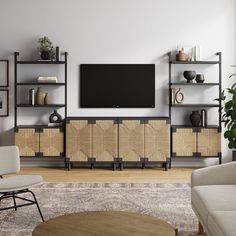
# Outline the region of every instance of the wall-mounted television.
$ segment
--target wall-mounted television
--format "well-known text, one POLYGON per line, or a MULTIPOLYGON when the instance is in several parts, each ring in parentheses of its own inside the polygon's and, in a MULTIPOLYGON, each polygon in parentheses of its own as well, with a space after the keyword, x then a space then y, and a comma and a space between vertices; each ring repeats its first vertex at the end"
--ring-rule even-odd
POLYGON ((80 107, 85 108, 155 108, 155 64, 81 64, 80 69, 80 107))

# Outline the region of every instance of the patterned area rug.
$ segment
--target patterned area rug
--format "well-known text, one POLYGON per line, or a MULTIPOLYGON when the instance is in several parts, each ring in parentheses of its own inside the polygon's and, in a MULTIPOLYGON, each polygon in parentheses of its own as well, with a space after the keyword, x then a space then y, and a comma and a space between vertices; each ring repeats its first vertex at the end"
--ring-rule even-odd
MULTIPOLYGON (((41 209, 46 220, 66 213, 71 213, 85 211, 108 211, 110 210, 136 212, 158 217, 166 221, 175 227, 179 229, 179 236, 196 236, 197 227, 198 221, 191 208, 190 197, 190 188, 189 184, 171 184, 149 183, 44 183, 36 187, 32 188, 38 199, 41 209)), ((11 210, 0 212, 0 236, 30 236, 32 231, 41 221, 35 205, 21 208, 16 211, 11 210)), ((6 199, 1 202, 1 206, 7 206, 12 204, 12 200, 6 199)))

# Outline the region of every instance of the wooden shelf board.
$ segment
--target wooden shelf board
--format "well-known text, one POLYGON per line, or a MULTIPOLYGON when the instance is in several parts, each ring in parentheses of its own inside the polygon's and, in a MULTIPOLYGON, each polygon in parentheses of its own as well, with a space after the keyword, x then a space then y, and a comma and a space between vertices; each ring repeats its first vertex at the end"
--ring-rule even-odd
POLYGON ((65 126, 63 125, 53 126, 43 125, 19 125, 15 128, 62 128, 65 126))
POLYGON ((219 107, 219 104, 171 104, 172 107, 219 107))
POLYGON ((176 128, 204 128, 202 129, 207 128, 220 128, 220 126, 216 125, 209 125, 205 127, 200 126, 196 127, 195 127, 191 125, 171 125, 171 127, 176 128))
POLYGON ((24 82, 22 83, 17 83, 18 86, 22 86, 35 85, 40 86, 40 85, 55 86, 63 86, 66 84, 64 83, 43 83, 31 82, 27 83, 29 82, 24 82))
POLYGON ((218 83, 190 83, 184 82, 186 83, 182 82, 179 82, 175 83, 170 83, 170 85, 174 85, 185 86, 212 86, 221 85, 218 83))
POLYGON ((54 65, 61 64, 65 64, 65 61, 40 61, 42 60, 38 61, 37 60, 35 61, 17 61, 17 64, 56 64, 54 65))
POLYGON ((219 61, 171 61, 168 63, 173 64, 197 64, 195 65, 202 64, 207 64, 205 65, 210 64, 219 64, 219 61))
POLYGON ((65 104, 56 104, 42 105, 37 105, 23 104, 17 104, 17 107, 25 107, 34 108, 38 108, 43 107, 41 108, 54 107, 65 107, 65 104))

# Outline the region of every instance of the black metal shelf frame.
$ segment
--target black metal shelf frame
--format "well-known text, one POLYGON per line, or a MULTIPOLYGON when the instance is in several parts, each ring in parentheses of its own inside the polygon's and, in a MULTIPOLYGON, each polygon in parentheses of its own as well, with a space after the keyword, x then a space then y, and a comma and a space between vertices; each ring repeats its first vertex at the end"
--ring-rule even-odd
MULTIPOLYGON (((219 116, 218 120, 219 120, 217 125, 213 125, 205 127, 199 127, 202 128, 217 128, 221 131, 222 127, 221 122, 221 116, 220 111, 222 107, 222 103, 220 100, 218 104, 172 104, 172 86, 218 86, 218 97, 222 96, 221 95, 222 85, 222 53, 217 51, 216 55, 218 58, 218 60, 210 61, 172 61, 171 55, 170 51, 168 54, 169 60, 169 113, 170 123, 172 124, 172 108, 195 107, 212 108, 217 107, 218 109, 218 116, 219 116), (218 81, 213 83, 192 83, 176 82, 172 82, 172 66, 174 65, 218 65, 218 81)), ((172 156, 172 134, 171 136, 171 149, 170 168, 171 166, 171 159, 174 158, 180 158, 172 156)), ((182 127, 191 128, 191 126, 187 125, 171 125, 173 127, 182 127)), ((217 157, 208 157, 211 158, 219 158, 219 163, 221 163, 221 156, 217 157)), ((198 159, 208 158, 206 157, 200 157, 198 159)))
POLYGON ((15 52, 14 55, 14 74, 15 82, 14 80, 15 86, 15 96, 14 111, 15 109, 14 116, 14 125, 16 129, 17 127, 17 122, 18 114, 17 109, 20 108, 58 108, 65 107, 64 114, 65 119, 67 116, 67 60, 68 54, 66 51, 64 54, 64 61, 41 61, 43 60, 36 61, 32 60, 32 61, 28 60, 24 61, 22 60, 18 60, 19 52, 15 52), (35 86, 64 86, 64 93, 65 95, 64 100, 65 104, 60 104, 40 105, 35 105, 33 106, 29 104, 19 104, 17 100, 18 88, 18 86, 32 86, 30 85, 35 86), (30 65, 34 64, 41 65, 64 65, 65 69, 64 70, 64 82, 58 83, 47 83, 27 82, 19 82, 18 79, 18 65, 22 65, 20 64, 30 65))
MULTIPOLYGON (((14 55, 14 86, 15 90, 14 95, 14 126, 15 130, 22 127, 26 128, 28 127, 37 129, 38 127, 45 128, 63 128, 65 129, 64 125, 64 121, 63 124, 59 126, 36 125, 19 125, 18 127, 17 117, 18 119, 18 109, 31 108, 40 108, 38 109, 47 108, 64 108, 64 120, 67 118, 67 62, 68 54, 67 52, 63 53, 64 55, 64 61, 27 61, 29 60, 23 61, 18 59, 19 53, 20 52, 15 52, 14 55), (37 86, 60 86, 64 87, 64 103, 62 104, 36 105, 24 104, 19 104, 17 100, 18 88, 20 86, 37 86), (18 66, 21 65, 35 65, 63 65, 64 67, 64 82, 56 83, 46 83, 26 82, 19 82, 18 79, 18 66)), ((35 160, 46 161, 51 160, 56 161, 60 160, 64 160, 65 166, 68 162, 68 158, 64 157, 57 158, 53 157, 40 158, 36 157, 33 157, 30 159, 35 160)), ((64 150, 67 150, 66 149, 65 134, 64 137, 64 150)), ((29 157, 27 157, 26 160, 29 160, 29 157)))

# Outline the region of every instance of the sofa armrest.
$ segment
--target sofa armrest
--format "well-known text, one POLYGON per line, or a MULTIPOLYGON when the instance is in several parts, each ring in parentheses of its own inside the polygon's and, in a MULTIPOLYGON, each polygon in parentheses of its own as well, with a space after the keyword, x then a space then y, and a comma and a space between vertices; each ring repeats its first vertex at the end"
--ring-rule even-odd
POLYGON ((236 162, 231 162, 233 163, 230 163, 214 166, 196 170, 193 171, 191 177, 191 187, 202 185, 227 185, 236 184, 236 162))

